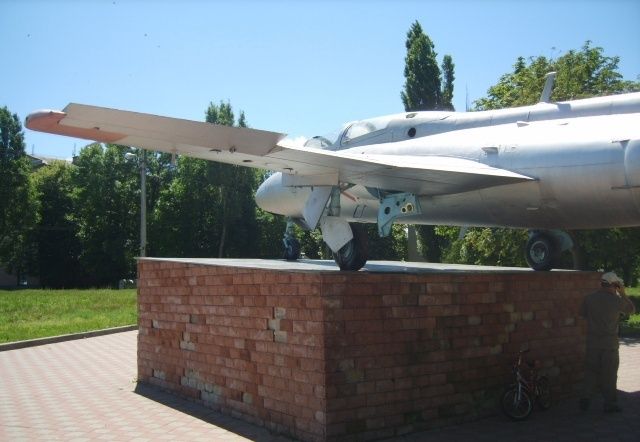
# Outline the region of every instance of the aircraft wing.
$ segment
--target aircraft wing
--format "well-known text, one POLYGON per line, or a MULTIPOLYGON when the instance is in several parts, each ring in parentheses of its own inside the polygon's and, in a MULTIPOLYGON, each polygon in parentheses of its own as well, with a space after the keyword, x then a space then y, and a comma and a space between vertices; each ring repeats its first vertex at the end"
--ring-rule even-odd
POLYGON ((283 172, 288 185, 336 185, 343 182, 390 190, 409 192, 419 195, 441 195, 531 180, 532 178, 506 170, 496 168, 468 159, 440 156, 412 156, 355 154, 287 145, 284 134, 253 129, 223 126, 206 123, 78 104, 70 104, 62 111, 40 111, 30 114, 26 120, 26 127, 39 131, 190 156, 220 162, 283 172))

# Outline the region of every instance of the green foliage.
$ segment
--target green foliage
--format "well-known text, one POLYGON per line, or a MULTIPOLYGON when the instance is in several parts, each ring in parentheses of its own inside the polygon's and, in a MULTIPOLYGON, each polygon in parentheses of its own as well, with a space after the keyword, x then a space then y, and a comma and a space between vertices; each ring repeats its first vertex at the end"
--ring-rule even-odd
POLYGON ((614 271, 624 279, 626 285, 637 286, 640 275, 640 256, 638 252, 640 248, 640 228, 628 228, 624 229, 616 228, 617 229, 574 231, 574 236, 581 249, 580 259, 582 260, 581 267, 585 269, 614 271))
POLYGON ((302 252, 308 259, 331 259, 332 255, 330 250, 323 241, 321 231, 317 229, 310 231, 306 231, 301 229, 296 226, 296 235, 300 243, 302 252))
POLYGON ((450 237, 451 243, 444 257, 444 262, 450 262, 480 265, 509 266, 526 266, 523 253, 523 246, 527 239, 527 232, 523 230, 500 228, 469 228, 461 238, 458 233, 454 233, 460 228, 450 228, 447 233, 439 232, 450 237), (451 238, 455 235, 455 239, 451 238))
MULTIPOLYGON (((277 240, 280 244, 284 225, 280 218, 259 210, 256 206, 253 195, 263 175, 262 171, 186 157, 178 157, 175 167, 169 167, 168 157, 157 156, 155 173, 150 170, 150 177, 158 176, 153 182, 159 183, 156 197, 150 199, 149 256, 237 257, 274 257, 275 230, 280 229, 277 240)), ((208 123, 231 126, 236 125, 235 115, 229 101, 217 104, 210 103, 205 112, 205 119, 208 123)), ((247 127, 245 113, 241 112, 236 126, 247 127)))
POLYGON ((138 254, 138 234, 140 212, 138 195, 139 189, 138 173, 136 165, 125 160, 126 147, 111 145, 105 147, 97 143, 85 147, 75 161, 76 166, 72 172, 74 211, 70 218, 76 224, 77 236, 81 246, 80 261, 93 284, 100 286, 112 285, 121 278, 135 276, 135 258, 138 254))
POLYGON ((33 175, 40 203, 40 215, 37 228, 38 260, 40 283, 45 287, 57 288, 82 286, 88 283, 87 276, 84 272, 79 258, 81 253, 81 244, 77 236, 78 232, 77 226, 72 219, 72 215, 75 211, 73 195, 72 166, 62 161, 55 161, 46 166, 36 170, 33 175))
MULTIPOLYGON (((0 190, 0 263, 10 270, 40 275, 40 283, 47 287, 113 286, 119 279, 136 277, 135 258, 139 253, 140 205, 140 171, 142 154, 146 159, 147 206, 150 222, 148 252, 150 256, 188 256, 281 257, 284 218, 264 212, 256 207, 252 194, 265 176, 263 171, 226 165, 190 158, 176 158, 164 153, 137 151, 137 159, 132 162, 125 160, 125 154, 132 149, 115 145, 92 144, 83 148, 72 165, 57 161, 34 172, 25 152, 20 120, 5 108, 1 111, 0 190)), ((234 124, 233 111, 229 103, 210 104, 206 112, 207 121, 217 124, 234 124)), ((246 116, 241 112, 237 125, 247 127, 246 116)))
POLYGON ((404 89, 400 94, 406 111, 430 110, 438 108, 441 101, 441 75, 436 59, 433 42, 423 31, 421 25, 416 21, 412 25, 407 34, 406 46, 407 52, 405 59, 404 75, 406 79, 404 89))
POLYGON ((624 81, 618 71, 619 57, 604 56, 604 49, 600 47, 592 47, 591 42, 587 41, 580 50, 571 50, 557 59, 548 59, 544 56, 530 57, 528 65, 523 57, 519 57, 516 61, 513 72, 503 75, 497 84, 489 88, 487 97, 479 99, 475 103, 477 110, 495 109, 536 104, 539 99, 545 80, 544 76, 549 72, 553 71, 557 72, 556 80, 551 99, 555 101, 592 97, 640 90, 640 82, 624 81))
POLYGON ((455 66, 450 55, 444 55, 442 65, 442 73, 438 65, 433 41, 423 31, 420 23, 415 21, 408 32, 405 45, 407 50, 404 72, 405 81, 404 90, 400 93, 406 111, 439 110, 453 110, 452 100, 455 76, 454 71, 455 66))
MULTIPOLYGON (((173 180, 160 194, 151 222, 151 253, 158 256, 231 257, 274 257, 280 255, 284 224, 282 219, 257 209, 253 196, 264 173, 254 169, 184 157, 179 157, 173 180)), ((204 114, 208 123, 232 126, 236 124, 231 104, 222 102, 218 105, 211 103, 204 114)), ((237 125, 243 127, 247 126, 245 114, 241 112, 237 125)))
POLYGON ((443 78, 442 85, 442 108, 445 110, 454 111, 455 109, 452 103, 453 97, 455 74, 454 75, 455 66, 450 55, 446 55, 443 57, 442 68, 442 74, 443 78))
MULTIPOLYGON (((139 203, 140 163, 124 161, 124 154, 130 149, 118 146, 94 144, 83 148, 74 166, 56 162, 35 172, 25 154, 21 121, 5 107, 0 112, 0 264, 18 272, 40 273, 41 283, 50 287, 114 285, 118 279, 135 276, 135 258, 138 253, 140 208, 139 203)), ((277 258, 281 256, 285 219, 256 208, 253 195, 265 175, 263 171, 180 157, 175 164, 171 154, 146 152, 147 202, 150 221, 148 253, 152 256, 250 257, 277 258)), ((559 100, 640 90, 640 82, 624 81, 618 71, 619 58, 605 56, 603 49, 587 43, 578 51, 570 51, 556 59, 541 57, 517 59, 512 72, 504 75, 488 92, 488 96, 476 102, 478 110, 532 104, 538 101, 546 73, 554 69, 558 74, 552 99, 559 100)), ((460 234, 460 227, 418 226, 418 234, 423 245, 422 253, 428 260, 511 266, 525 264, 521 253, 527 234, 522 230, 471 228, 460 234)), ((445 56, 439 69, 433 43, 416 21, 407 34, 405 76, 406 82, 402 97, 406 110, 431 109, 452 109, 454 66, 451 56, 445 56)), ((597 231, 570 232, 582 247, 584 268, 615 270, 630 284, 637 283, 640 270, 640 228, 597 231)), ((367 225, 370 259, 402 259, 407 253, 405 226, 394 225, 389 238, 378 238, 376 225, 367 225)), ((210 103, 205 113, 206 122, 247 127, 246 116, 241 112, 237 123, 230 102, 210 103)), ((298 231, 303 253, 310 258, 332 258, 317 229, 311 232, 298 231)))
POLYGON ((634 304, 636 308, 636 313, 631 315, 627 318, 623 318, 620 324, 620 336, 640 336, 640 288, 636 287, 632 288, 627 286, 626 293, 634 304))
POLYGON ((34 184, 30 176, 31 164, 24 150, 24 138, 21 125, 17 115, 12 113, 5 107, 0 109, 0 264, 19 278, 22 273, 36 273, 35 263, 36 257, 35 228, 38 218, 38 201, 34 184))
POLYGON ((438 227, 429 225, 416 225, 416 232, 419 241, 421 254, 427 262, 442 262, 443 254, 452 241, 445 235, 438 233, 439 225, 438 227))
MULTIPOLYGON (((451 55, 444 55, 442 65, 442 73, 438 66, 433 42, 423 31, 421 25, 416 21, 412 25, 407 34, 407 39, 405 45, 407 50, 404 73, 406 81, 401 96, 406 111, 433 110, 455 110, 452 103, 455 77, 454 72, 455 67, 451 55)), ((435 232, 435 226, 416 226, 416 232, 422 246, 422 254, 428 262, 440 262, 445 244, 435 232)))
MULTIPOLYGON (((358 227, 363 228, 368 239, 368 260, 404 260, 407 255, 407 243, 406 226, 398 224, 394 224, 390 235, 383 238, 379 236, 376 224, 363 224, 358 227)), ((307 258, 312 259, 333 259, 333 255, 329 247, 323 242, 320 230, 304 231, 296 227, 296 233, 301 245, 301 249, 307 258)))
POLYGON ((251 256, 261 258, 282 258, 283 248, 283 238, 286 225, 284 217, 279 215, 275 215, 256 207, 256 216, 258 243, 251 246, 251 256))
POLYGON ((137 324, 136 290, 94 290, 18 290, 12 291, 0 290, 0 309, 3 313, 0 317, 0 342, 9 342, 103 329, 113 327, 137 324))
POLYGON ((393 224, 391 234, 387 237, 382 238, 378 234, 378 228, 376 224, 364 224, 369 240, 369 259, 374 260, 403 260, 407 255, 407 241, 406 226, 399 224, 393 224))
POLYGON ((12 160, 22 158, 25 154, 25 149, 24 136, 19 118, 16 114, 11 114, 6 106, 0 109, 0 159, 5 160, 12 160))
MULTIPOLYGON (((476 101, 476 109, 483 110, 535 104, 539 99, 545 81, 544 76, 551 71, 557 71, 556 83, 550 99, 557 101, 620 93, 640 90, 640 82, 624 81, 618 70, 619 57, 605 56, 603 48, 591 46, 591 42, 587 41, 580 50, 571 50, 554 60, 542 56, 530 58, 528 64, 522 56, 517 59, 512 72, 502 76, 496 85, 489 88, 487 97, 476 101)), ((637 252, 640 248, 640 228, 569 232, 580 247, 574 251, 575 265, 585 270, 617 270, 629 284, 637 284, 640 264, 637 252)), ((464 239, 454 241, 446 256, 451 261, 481 264, 524 265, 521 251, 526 241, 526 232, 507 229, 470 229, 464 239)), ((564 265, 570 268, 573 263, 566 256, 564 265)))

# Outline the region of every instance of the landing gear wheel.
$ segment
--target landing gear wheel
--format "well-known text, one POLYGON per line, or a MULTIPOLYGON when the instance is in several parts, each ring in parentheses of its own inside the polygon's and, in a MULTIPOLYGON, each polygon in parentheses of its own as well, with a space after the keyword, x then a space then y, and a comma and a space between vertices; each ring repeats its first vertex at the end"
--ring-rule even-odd
POLYGON ((527 242, 525 249, 525 257, 528 264, 531 268, 537 271, 547 271, 552 269, 556 263, 559 253, 555 242, 550 236, 543 233, 534 233, 527 242))
POLYGON ((524 388, 520 388, 516 385, 506 391, 505 391, 501 399, 501 407, 506 416, 513 420, 518 421, 526 419, 531 414, 533 406, 533 403, 529 394, 524 388))
POLYGON ((284 249, 283 258, 288 261, 295 261, 300 258, 300 253, 301 249, 299 241, 296 238, 290 237, 283 240, 284 244, 284 249))
POLYGON ((368 257, 368 244, 366 232, 363 227, 356 223, 349 223, 354 237, 338 251, 333 253, 334 259, 341 270, 346 270, 357 271, 365 265, 368 257))

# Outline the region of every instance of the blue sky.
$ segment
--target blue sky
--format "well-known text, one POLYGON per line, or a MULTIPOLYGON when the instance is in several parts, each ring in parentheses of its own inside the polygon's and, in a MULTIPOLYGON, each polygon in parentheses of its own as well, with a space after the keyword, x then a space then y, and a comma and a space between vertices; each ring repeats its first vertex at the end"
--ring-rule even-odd
MULTIPOLYGON (((208 102, 230 101, 237 114, 244 109, 250 127, 278 131, 297 137, 328 133, 347 121, 404 111, 399 93, 402 89, 406 32, 416 19, 434 42, 439 62, 444 54, 450 54, 455 64, 454 103, 457 110, 465 110, 465 104, 486 95, 487 89, 512 68, 517 56, 558 56, 571 49, 579 49, 587 39, 604 48, 607 56, 621 56, 620 71, 627 80, 637 80, 640 73, 640 2, 636 0, 442 1, 247 1, 138 1, 110 0, 64 1, 0 0, 0 39, 3 43, 0 103, 22 119, 30 112, 41 108, 62 109, 69 101, 203 121, 208 102)), ((85 141, 25 131, 27 150, 40 155, 67 157, 85 145, 85 141)))

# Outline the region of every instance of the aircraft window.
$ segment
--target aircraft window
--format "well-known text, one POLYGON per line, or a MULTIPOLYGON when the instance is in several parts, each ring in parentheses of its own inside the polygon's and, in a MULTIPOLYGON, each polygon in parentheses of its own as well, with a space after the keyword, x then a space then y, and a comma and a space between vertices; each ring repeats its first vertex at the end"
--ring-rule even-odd
POLYGON ((314 136, 306 141, 304 145, 304 147, 312 147, 316 148, 325 149, 332 146, 333 144, 332 142, 325 137, 321 136, 314 136))
POLYGON ((391 119, 387 118, 381 118, 359 121, 352 124, 345 132, 342 137, 341 142, 342 146, 348 144, 353 140, 357 138, 362 137, 373 132, 379 131, 385 129, 388 125, 391 119))
POLYGON ((307 140, 304 145, 306 147, 335 150, 333 149, 337 142, 341 133, 344 131, 345 126, 344 125, 339 129, 335 130, 329 133, 322 136, 315 136, 307 140))

